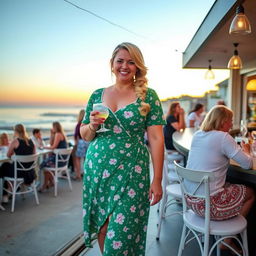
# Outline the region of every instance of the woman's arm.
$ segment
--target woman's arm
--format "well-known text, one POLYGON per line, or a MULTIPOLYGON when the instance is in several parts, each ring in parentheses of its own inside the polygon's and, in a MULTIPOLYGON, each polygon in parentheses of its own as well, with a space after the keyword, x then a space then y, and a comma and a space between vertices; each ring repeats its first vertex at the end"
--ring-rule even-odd
POLYGON ((195 127, 195 120, 189 120, 189 127, 195 127))
POLYGON ((87 141, 92 141, 94 138, 96 134, 96 132, 100 124, 101 124, 106 120, 103 118, 99 118, 96 116, 100 113, 97 111, 92 111, 90 114, 90 123, 88 124, 84 124, 82 123, 80 127, 80 133, 82 138, 87 141))
POLYGON ((151 184, 149 193, 149 197, 151 201, 151 205, 153 205, 157 203, 161 200, 162 196, 162 175, 164 156, 164 142, 163 129, 161 125, 155 125, 153 126, 149 126, 147 129, 147 133, 150 146, 151 155, 152 159, 154 174, 153 180, 151 184))
POLYGON ((175 130, 180 131, 178 130, 185 129, 186 125, 185 124, 184 111, 185 110, 181 109, 179 115, 179 120, 180 121, 176 122, 171 123, 171 124, 175 130))
POLYGON ((51 145, 52 146, 47 146, 43 148, 49 149, 53 149, 57 148, 58 145, 62 138, 63 138, 61 132, 60 134, 59 132, 55 134, 54 137, 53 141, 51 145))
POLYGON ((19 141, 16 139, 14 139, 10 144, 8 149, 7 156, 8 157, 10 158, 14 153, 14 149, 16 149, 19 145, 19 141))

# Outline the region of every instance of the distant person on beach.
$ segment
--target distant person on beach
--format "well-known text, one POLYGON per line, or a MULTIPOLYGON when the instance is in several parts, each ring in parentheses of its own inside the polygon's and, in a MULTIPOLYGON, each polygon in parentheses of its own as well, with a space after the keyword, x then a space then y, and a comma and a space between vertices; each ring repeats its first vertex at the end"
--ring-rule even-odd
POLYGON ((80 134, 80 127, 85 114, 85 110, 83 108, 79 113, 76 127, 75 128, 74 138, 75 144, 75 151, 73 157, 74 166, 76 175, 73 179, 80 181, 82 179, 81 174, 82 173, 81 168, 81 162, 82 158, 84 160, 89 143, 88 141, 83 140, 80 134))
MULTIPOLYGON (((10 158, 13 154, 20 155, 30 155, 35 154, 36 150, 34 145, 31 139, 29 139, 28 135, 27 135, 25 127, 21 124, 17 124, 14 128, 14 137, 15 137, 11 142, 8 149, 7 156, 10 158)), ((0 175, 3 177, 7 176, 8 177, 14 177, 14 164, 12 163, 6 162, 1 165, 0 170, 0 175)), ((36 176, 35 170, 32 170, 24 172, 18 172, 16 176, 24 179, 24 183, 28 185, 32 183, 36 176)), ((8 201, 7 194, 6 195, 4 191, 4 197, 3 201, 6 202, 8 201)), ((11 189, 11 187, 8 188, 11 189)))
POLYGON ((192 111, 191 110, 187 118, 187 127, 200 127, 201 123, 202 123, 204 118, 203 118, 202 114, 204 111, 204 105, 200 103, 197 103, 192 111))
POLYGON ((34 134, 31 137, 32 140, 36 147, 36 148, 41 149, 45 146, 45 144, 42 138, 41 132, 40 129, 35 128, 32 132, 34 134))
MULTIPOLYGON (((59 148, 67 148, 68 142, 67 144, 67 139, 63 129, 60 123, 58 122, 53 122, 51 131, 50 140, 50 146, 44 146, 45 149, 51 149, 53 150, 59 148)), ((50 187, 54 185, 53 178, 53 177, 49 171, 44 171, 44 183, 40 189, 39 188, 39 192, 42 192, 50 187)), ((54 167, 55 165, 55 160, 56 156, 53 152, 52 154, 50 154, 48 158, 44 159, 43 161, 40 165, 40 169, 42 169, 45 167, 54 167)))
POLYGON ((8 134, 4 132, 4 134, 3 132, 0 136, 0 146, 2 147, 6 147, 7 146, 8 147, 10 143, 9 140, 8 134))
POLYGON ((173 145, 173 143, 172 136, 175 131, 180 131, 181 129, 185 129, 186 125, 185 124, 184 113, 184 109, 180 107, 180 103, 176 101, 174 102, 172 102, 167 113, 166 124, 164 127, 164 134, 165 146, 167 150, 176 150, 173 145))
POLYGON ((88 148, 84 167, 83 204, 84 231, 85 245, 89 247, 97 234, 100 249, 104 256, 113 255, 145 255, 146 241, 146 236, 150 204, 154 205, 162 199, 162 174, 164 151, 163 126, 165 122, 160 101, 155 91, 147 87, 147 71, 142 54, 138 47, 130 43, 122 43, 115 48, 110 61, 111 70, 116 79, 114 85, 94 91, 89 100, 86 109, 86 113, 80 129, 82 138, 91 142, 88 148), (149 153, 143 137, 146 130, 149 141, 154 173, 151 185, 150 186, 149 153), (106 105, 110 115, 104 118, 100 116, 100 111, 95 109, 97 103, 106 105), (104 131, 99 130, 103 122, 108 130, 104 131))

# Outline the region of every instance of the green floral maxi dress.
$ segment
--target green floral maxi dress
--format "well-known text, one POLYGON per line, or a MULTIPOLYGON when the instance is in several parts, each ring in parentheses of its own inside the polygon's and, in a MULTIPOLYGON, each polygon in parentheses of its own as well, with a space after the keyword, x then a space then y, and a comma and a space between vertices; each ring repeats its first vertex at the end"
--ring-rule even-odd
MULTIPOLYGON (((97 237, 97 234, 102 226, 110 216, 103 255, 108 256, 126 255, 133 256, 143 256, 145 253, 146 234, 150 203, 148 198, 149 194, 150 177, 149 168, 149 154, 146 146, 144 143, 144 135, 145 131, 148 126, 165 124, 161 105, 157 95, 153 89, 148 88, 145 102, 150 104, 151 109, 146 117, 140 115, 139 110, 141 100, 139 99, 114 112, 109 109, 109 117, 105 120, 105 125, 110 131, 98 133, 88 147, 84 169, 83 204, 84 235, 86 247, 91 247, 91 241, 97 237)), ((93 104, 102 102, 102 97, 105 89, 98 89, 91 96, 87 105, 85 117, 83 123, 88 124, 90 113, 92 110, 93 104)))

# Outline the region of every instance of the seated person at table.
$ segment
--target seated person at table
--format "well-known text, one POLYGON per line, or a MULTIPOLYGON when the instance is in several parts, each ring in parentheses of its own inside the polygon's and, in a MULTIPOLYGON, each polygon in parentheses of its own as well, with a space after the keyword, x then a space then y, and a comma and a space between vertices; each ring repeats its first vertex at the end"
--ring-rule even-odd
POLYGON ((10 143, 9 142, 8 134, 4 132, 4 134, 3 132, 0 136, 0 147, 6 147, 7 146, 8 147, 10 143))
MULTIPOLYGON (((51 149, 51 150, 63 148, 67 148, 67 144, 68 145, 66 136, 60 123, 58 122, 53 122, 51 131, 50 142, 50 146, 44 146, 45 149, 51 149)), ((44 183, 40 189, 39 188, 39 192, 43 192, 45 189, 50 187, 54 185, 53 181, 53 177, 50 172, 46 171, 44 171, 44 183)), ((44 159, 40 166, 40 170, 48 167, 54 167, 55 165, 55 159, 56 155, 52 153, 53 154, 50 154, 48 158, 44 159)))
POLYGON ((173 144, 172 136, 175 131, 178 131, 185 128, 184 113, 184 111, 182 107, 181 109, 179 102, 172 102, 169 108, 167 115, 166 124, 164 127, 164 134, 165 146, 167 150, 171 150, 175 151, 173 144))
POLYGON ((31 139, 36 147, 36 148, 41 149, 45 146, 45 144, 43 140, 42 141, 42 137, 40 129, 35 128, 32 132, 34 134, 31 137, 31 139))
POLYGON ((203 119, 202 113, 204 112, 204 105, 200 103, 197 103, 192 111, 190 111, 188 116, 187 119, 187 127, 200 127, 201 123, 202 123, 203 119))
MULTIPOLYGON (((255 197, 253 189, 244 185, 226 183, 226 177, 230 159, 233 159, 240 164, 242 168, 247 169, 251 168, 253 163, 252 157, 250 155, 250 148, 249 144, 237 145, 235 141, 228 132, 231 129, 232 125, 233 112, 225 106, 217 105, 212 108, 205 118, 201 126, 201 130, 197 131, 194 135, 188 157, 187 168, 200 171, 201 170, 215 173, 216 180, 210 183, 211 207, 210 211, 212 220, 221 220, 231 218, 239 214, 246 216, 252 207, 255 197)), ((204 204, 203 200, 193 197, 187 197, 188 206, 196 213, 201 216, 204 216, 204 204)), ((193 192, 199 184, 193 182, 185 181, 188 189, 193 192)), ((226 242, 233 246, 231 239, 228 239, 226 242)))
MULTIPOLYGON (((32 141, 28 136, 26 132, 25 127, 21 124, 17 124, 14 128, 14 137, 15 137, 11 143, 10 144, 8 149, 7 156, 10 157, 14 154, 19 155, 30 155, 35 154, 35 147, 32 141)), ((6 162, 1 165, 0 169, 0 173, 2 177, 14 177, 14 164, 12 163, 6 162)), ((36 176, 35 170, 32 170, 24 172, 19 172, 17 173, 17 177, 25 179, 24 180, 24 184, 28 185, 32 183, 36 176)), ((4 196, 6 196, 5 192, 4 191, 4 196)))

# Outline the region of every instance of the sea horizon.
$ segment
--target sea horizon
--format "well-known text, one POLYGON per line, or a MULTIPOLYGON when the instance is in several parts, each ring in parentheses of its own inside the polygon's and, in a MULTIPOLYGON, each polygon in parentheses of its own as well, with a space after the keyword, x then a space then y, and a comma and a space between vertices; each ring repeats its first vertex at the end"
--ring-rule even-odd
POLYGON ((13 134, 13 128, 16 124, 21 123, 26 127, 27 131, 31 132, 33 128, 38 128, 44 131, 52 129, 52 123, 55 121, 59 121, 61 124, 64 130, 69 132, 74 130, 77 122, 77 117, 81 109, 84 109, 84 106, 46 106, 30 105, 30 104, 26 106, 24 105, 4 105, 6 106, 0 105, 0 133, 5 132, 9 134, 13 134))

